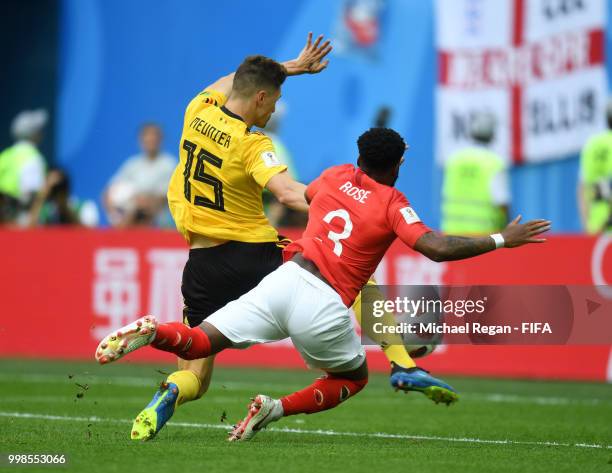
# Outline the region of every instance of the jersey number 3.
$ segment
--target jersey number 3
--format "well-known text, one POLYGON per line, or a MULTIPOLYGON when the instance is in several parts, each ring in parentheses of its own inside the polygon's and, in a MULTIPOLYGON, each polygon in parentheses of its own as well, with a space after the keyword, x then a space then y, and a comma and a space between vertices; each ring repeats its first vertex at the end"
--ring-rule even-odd
POLYGON ((340 233, 331 231, 328 233, 328 237, 334 244, 333 252, 339 257, 341 256, 343 248, 340 241, 349 237, 353 229, 353 224, 347 211, 343 209, 332 211, 325 215, 323 221, 329 224, 335 217, 342 219, 344 222, 344 230, 340 233))
MULTIPOLYGON (((223 186, 222 182, 217 178, 204 172, 205 162, 210 164, 220 169, 222 165, 222 160, 201 148, 196 158, 196 165, 193 178, 195 180, 211 186, 214 191, 215 200, 213 201, 203 196, 195 195, 193 201, 193 205, 205 207, 215 210, 224 211, 223 186)), ((187 156, 185 168, 183 173, 184 177, 184 194, 186 199, 191 203, 191 184, 189 181, 190 177, 197 145, 185 139, 181 147, 187 151, 187 156)))

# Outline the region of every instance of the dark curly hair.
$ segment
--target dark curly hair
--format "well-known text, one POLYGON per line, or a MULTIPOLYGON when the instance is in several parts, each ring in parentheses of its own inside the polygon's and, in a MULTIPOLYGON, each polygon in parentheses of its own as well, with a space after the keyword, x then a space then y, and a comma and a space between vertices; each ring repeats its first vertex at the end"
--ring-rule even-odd
POLYGON ((239 94, 244 96, 248 96, 262 89, 275 90, 281 87, 286 78, 287 74, 285 67, 281 64, 271 59, 261 55, 248 56, 238 68, 235 74, 233 84, 233 90, 239 94))
POLYGON ((361 161, 369 170, 378 171, 387 171, 396 166, 404 154, 406 145, 402 137, 395 131, 389 128, 371 128, 360 136, 357 142, 361 161))

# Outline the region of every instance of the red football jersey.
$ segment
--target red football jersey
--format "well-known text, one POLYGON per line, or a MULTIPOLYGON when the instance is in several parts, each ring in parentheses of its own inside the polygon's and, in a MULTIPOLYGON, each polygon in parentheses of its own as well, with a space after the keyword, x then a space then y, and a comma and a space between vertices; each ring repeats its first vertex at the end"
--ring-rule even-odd
POLYGON ((285 260, 289 260, 296 252, 301 252, 305 258, 316 264, 322 274, 341 296, 344 303, 350 307, 359 292, 374 272, 388 248, 397 237, 412 248, 420 237, 431 230, 421 222, 404 195, 395 188, 376 182, 355 166, 348 164, 329 168, 307 187, 306 194, 310 202, 308 225, 302 237, 285 248, 285 260))

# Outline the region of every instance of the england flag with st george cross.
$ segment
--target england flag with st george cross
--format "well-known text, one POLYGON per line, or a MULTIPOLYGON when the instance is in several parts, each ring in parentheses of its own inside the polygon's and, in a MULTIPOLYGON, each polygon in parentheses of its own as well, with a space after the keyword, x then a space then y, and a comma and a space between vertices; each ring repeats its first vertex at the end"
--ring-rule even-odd
POLYGON ((608 96, 604 54, 605 30, 607 10, 605 0, 437 0, 436 13, 438 66, 437 105, 437 160, 441 163, 455 151, 470 145, 468 133, 470 120, 480 112, 492 113, 498 126, 492 149, 511 163, 533 163, 563 158, 577 154, 590 136, 605 129, 605 109, 608 96))

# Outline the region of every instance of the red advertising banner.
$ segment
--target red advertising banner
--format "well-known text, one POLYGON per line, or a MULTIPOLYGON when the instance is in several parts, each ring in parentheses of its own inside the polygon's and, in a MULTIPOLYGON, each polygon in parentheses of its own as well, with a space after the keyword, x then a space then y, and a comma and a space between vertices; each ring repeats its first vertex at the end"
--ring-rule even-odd
MULTIPOLYGON (((45 229, 29 231, 0 230, 0 276, 2 283, 0 303, 0 357, 21 357, 92 359, 97 342, 104 334, 146 313, 154 314, 161 322, 181 320, 182 301, 180 283, 183 266, 187 258, 187 248, 181 237, 174 231, 134 230, 45 229)), ((532 285, 598 285, 601 296, 612 300, 609 286, 612 281, 612 235, 596 238, 573 236, 552 236, 547 243, 513 250, 501 250, 469 260, 436 264, 398 243, 394 244, 377 270, 376 277, 379 284, 532 285)), ((444 345, 420 361, 420 365, 439 374, 612 381, 612 352, 610 346, 584 345, 562 346, 495 346, 444 345)), ((221 364, 272 366, 279 367, 304 367, 304 363, 288 341, 248 349, 247 351, 228 350, 217 358, 221 364)), ((144 349, 130 356, 133 360, 172 361, 173 357, 151 349, 144 349)), ((377 347, 369 347, 368 360, 372 370, 387 370, 389 365, 377 347)), ((288 230, 282 233, 295 238, 297 232, 288 230)))

